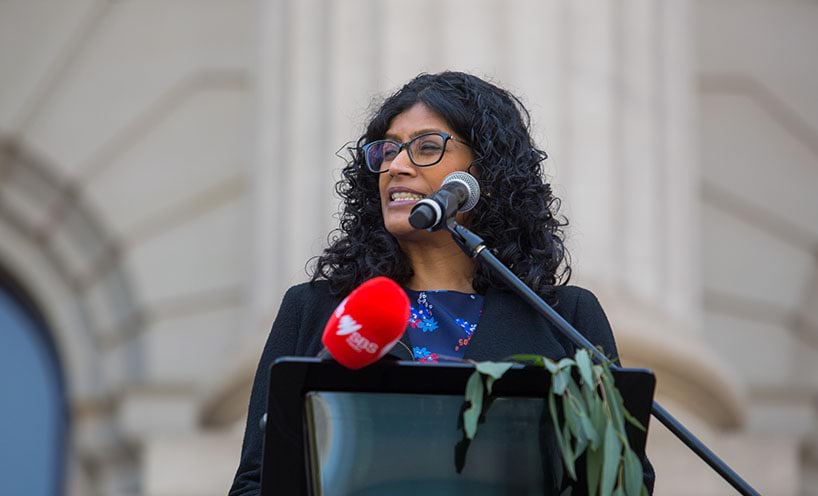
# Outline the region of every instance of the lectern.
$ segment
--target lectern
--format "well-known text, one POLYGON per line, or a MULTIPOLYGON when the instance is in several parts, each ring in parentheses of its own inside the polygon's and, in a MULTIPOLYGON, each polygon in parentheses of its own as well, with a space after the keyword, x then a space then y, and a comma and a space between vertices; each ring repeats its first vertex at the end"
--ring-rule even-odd
MULTIPOLYGON (((454 451, 463 434, 458 426, 467 379, 475 368, 467 363, 433 364, 384 360, 361 370, 349 370, 333 361, 310 358, 283 357, 271 365, 262 467, 262 495, 325 495, 330 496, 411 495, 545 495, 566 482, 553 433, 546 398, 550 376, 542 367, 514 366, 494 385, 494 401, 469 448, 463 472, 456 473, 454 451)), ((644 425, 648 426, 656 379, 650 370, 624 369, 613 374, 628 411, 644 425)), ((628 425, 631 446, 639 457, 643 454, 647 433, 628 425)), ((581 478, 571 495, 586 494, 586 482, 581 478)), ((582 459, 578 463, 578 475, 585 475, 582 459)))

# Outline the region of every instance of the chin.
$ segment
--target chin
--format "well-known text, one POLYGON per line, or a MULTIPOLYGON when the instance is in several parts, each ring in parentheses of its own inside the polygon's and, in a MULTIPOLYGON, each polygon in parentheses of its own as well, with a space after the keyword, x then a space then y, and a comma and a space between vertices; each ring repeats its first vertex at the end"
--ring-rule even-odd
POLYGON ((400 221, 393 221, 385 222, 385 227, 388 232, 393 236, 398 239, 405 237, 417 232, 409 223, 407 218, 400 221))
POLYGON ((408 215, 404 216, 399 216, 387 217, 384 224, 387 231, 398 240, 405 239, 417 239, 428 233, 423 230, 418 230, 411 226, 408 220, 408 215))
POLYGON ((414 230, 409 223, 409 217, 410 209, 405 209, 404 212, 386 209, 382 213, 385 229, 391 234, 396 237, 401 234, 414 230))

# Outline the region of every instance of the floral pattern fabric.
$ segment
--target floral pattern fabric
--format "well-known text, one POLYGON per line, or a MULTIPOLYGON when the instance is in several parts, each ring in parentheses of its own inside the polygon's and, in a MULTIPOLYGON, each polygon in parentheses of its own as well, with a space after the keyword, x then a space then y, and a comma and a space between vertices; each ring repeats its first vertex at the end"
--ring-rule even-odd
POLYGON ((407 333, 416 361, 435 363, 442 361, 452 361, 462 359, 470 341, 476 329, 483 309, 484 297, 478 294, 470 294, 453 291, 415 291, 407 289, 406 292, 410 300, 410 316, 407 328, 407 333))

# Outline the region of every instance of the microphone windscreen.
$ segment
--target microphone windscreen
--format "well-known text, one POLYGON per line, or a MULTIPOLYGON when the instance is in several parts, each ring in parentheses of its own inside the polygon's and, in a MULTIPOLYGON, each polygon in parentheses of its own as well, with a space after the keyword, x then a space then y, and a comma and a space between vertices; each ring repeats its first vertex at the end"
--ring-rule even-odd
POLYGON ((375 277, 363 283, 349 294, 338 306, 326 324, 322 338, 323 345, 334 359, 346 367, 352 369, 358 369, 375 362, 388 352, 400 338, 406 329, 410 311, 408 297, 402 288, 391 279, 384 277, 375 277))
POLYGON ((476 178, 472 175, 464 171, 456 171, 447 175, 442 182, 441 187, 454 182, 459 182, 466 188, 467 196, 463 204, 459 207, 458 212, 467 212, 473 209, 480 199, 480 187, 476 178))

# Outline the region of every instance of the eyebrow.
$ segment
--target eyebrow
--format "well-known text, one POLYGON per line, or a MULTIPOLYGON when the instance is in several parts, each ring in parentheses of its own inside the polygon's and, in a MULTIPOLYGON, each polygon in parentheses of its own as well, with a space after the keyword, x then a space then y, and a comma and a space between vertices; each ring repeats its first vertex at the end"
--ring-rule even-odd
MULTIPOLYGON (((425 129, 418 130, 409 135, 409 140, 410 140, 418 136, 423 134, 430 133, 443 132, 447 134, 452 134, 441 129, 435 128, 423 128, 425 129)), ((401 139, 396 135, 391 133, 387 133, 384 135, 384 139, 395 140, 393 141, 401 142, 401 139)))

